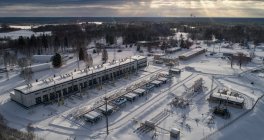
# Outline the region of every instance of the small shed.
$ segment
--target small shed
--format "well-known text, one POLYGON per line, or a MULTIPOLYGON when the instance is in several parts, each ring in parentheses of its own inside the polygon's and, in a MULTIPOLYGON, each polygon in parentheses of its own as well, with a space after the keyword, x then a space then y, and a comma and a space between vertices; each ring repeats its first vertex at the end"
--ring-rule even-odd
POLYGON ((144 125, 150 128, 153 129, 155 128, 155 123, 149 120, 146 120, 144 124, 146 124, 144 125))
POLYGON ((172 74, 180 74, 181 72, 181 70, 177 68, 173 68, 169 70, 169 73, 172 74))
POLYGON ((162 82, 163 81, 155 80, 150 83, 156 86, 154 87, 158 87, 161 86, 162 82))
POLYGON ((138 95, 133 93, 129 93, 123 96, 128 100, 126 101, 130 101, 133 102, 136 98, 138 95))
POLYGON ((147 84, 146 85, 146 91, 148 92, 154 90, 155 87, 156 86, 150 83, 149 83, 147 84))
POLYGON ((155 60, 153 61, 157 64, 163 64, 163 61, 161 60, 155 60))
POLYGON ((109 115, 113 113, 114 109, 114 107, 110 105, 107 105, 107 112, 106 109, 105 105, 104 105, 100 107, 99 106, 98 110, 105 115, 109 115))
POLYGON ((160 78, 156 80, 163 82, 161 83, 164 84, 166 83, 168 79, 163 77, 160 78))
POLYGON ((139 88, 133 91, 133 92, 138 95, 141 96, 143 96, 146 92, 146 90, 141 88, 139 88))
POLYGON ((126 104, 127 100, 125 97, 121 97, 119 98, 118 98, 112 101, 113 104, 119 107, 124 106, 126 104))
POLYGON ((101 121, 102 115, 101 114, 95 111, 92 111, 88 113, 83 116, 84 120, 88 122, 95 123, 99 121, 100 119, 101 121))
POLYGON ((172 128, 170 132, 170 136, 174 138, 178 138, 180 135, 180 130, 176 128, 172 128))

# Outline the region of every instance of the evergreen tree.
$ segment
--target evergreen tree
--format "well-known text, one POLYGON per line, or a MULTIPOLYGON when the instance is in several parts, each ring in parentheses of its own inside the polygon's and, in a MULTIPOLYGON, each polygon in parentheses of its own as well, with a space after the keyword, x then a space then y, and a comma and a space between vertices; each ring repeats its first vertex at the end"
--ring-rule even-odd
POLYGON ((54 68, 58 68, 61 67, 62 63, 62 58, 60 54, 58 53, 56 53, 52 58, 52 64, 54 68))
POLYGON ((58 37, 59 36, 55 36, 54 41, 54 51, 57 52, 59 47, 60 47, 60 41, 58 37))
POLYGON ((137 49, 138 53, 140 50, 140 46, 138 44, 137 49))
POLYGON ((79 50, 79 54, 78 52, 79 56, 78 54, 79 58, 79 62, 80 61, 85 59, 85 49, 82 48, 82 46, 79 50))
POLYGON ((42 44, 45 50, 48 48, 48 41, 47 36, 43 34, 42 37, 42 44))
POLYGON ((110 45, 114 44, 116 42, 115 39, 114 35, 108 34, 106 34, 105 39, 106 39, 106 43, 110 45))

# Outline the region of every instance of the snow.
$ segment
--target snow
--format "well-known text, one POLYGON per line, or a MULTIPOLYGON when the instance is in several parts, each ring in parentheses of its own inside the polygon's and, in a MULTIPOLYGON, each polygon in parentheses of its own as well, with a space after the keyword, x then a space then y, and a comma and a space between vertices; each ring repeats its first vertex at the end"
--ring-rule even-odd
POLYGON ((261 99, 256 106, 254 110, 247 114, 236 122, 228 127, 217 133, 216 133, 212 139, 224 140, 239 139, 243 140, 252 139, 264 139, 264 134, 262 130, 263 130, 264 123, 263 119, 264 111, 264 99, 261 99))
POLYGON ((33 55, 32 58, 34 62, 42 63, 46 63, 50 62, 52 57, 54 56, 52 55, 33 55))
POLYGON ((11 28, 24 29, 31 29, 31 26, 27 25, 10 25, 11 28))
MULTIPOLYGON (((143 97, 139 97, 135 94, 130 92, 124 96, 137 97, 134 102, 127 102, 124 107, 116 108, 114 112, 109 116, 109 126, 110 134, 106 137, 105 118, 94 124, 87 123, 82 119, 73 118, 76 113, 93 106, 97 102, 101 101, 103 97, 112 95, 118 92, 126 90, 129 86, 149 78, 158 73, 168 73, 169 68, 162 64, 152 64, 153 57, 148 57, 149 65, 145 68, 139 70, 137 74, 132 74, 127 77, 118 79, 113 83, 108 83, 102 86, 102 89, 87 89, 64 100, 65 105, 59 105, 55 102, 47 105, 40 105, 27 110, 10 100, 10 95, 9 93, 12 89, 24 84, 23 78, 19 76, 18 68, 11 72, 9 80, 5 80, 4 75, 0 82, 0 87, 1 91, 0 98, 0 112, 7 120, 9 126, 26 132, 27 123, 32 123, 35 128, 34 134, 45 139, 76 139, 80 140, 95 139, 101 139, 116 140, 120 139, 137 140, 142 139, 150 140, 156 134, 156 139, 162 139, 167 140, 171 139, 170 134, 171 129, 175 128, 180 130, 180 139, 200 139, 204 138, 213 139, 263 139, 264 135, 262 132, 264 124, 262 116, 264 116, 264 99, 261 98, 264 92, 264 79, 258 75, 262 72, 254 73, 250 71, 262 67, 261 63, 250 63, 239 68, 235 63, 231 69, 230 62, 226 59, 222 58, 222 53, 229 52, 235 53, 241 51, 249 54, 250 50, 241 48, 238 44, 234 44, 232 48, 220 48, 220 53, 218 53, 220 44, 216 44, 215 49, 216 55, 212 56, 206 56, 202 54, 185 61, 180 61, 179 66, 173 67, 182 70, 181 74, 168 78, 167 83, 155 88, 143 97), (231 107, 227 107, 231 114, 231 119, 224 119, 217 116, 212 118, 212 109, 219 104, 208 102, 211 93, 214 93, 223 88, 227 88, 238 93, 243 99, 245 103, 245 108, 241 109, 231 107), (156 131, 151 131, 147 133, 139 133, 134 131, 143 123, 148 120, 152 120, 156 126, 156 131), (186 87, 191 87, 194 81, 201 78, 203 79, 203 91, 199 93, 194 93, 186 87), (184 108, 174 106, 169 104, 176 96, 188 101, 189 105, 184 108), (188 70, 184 67, 192 67, 194 70, 188 70), (253 109, 255 102, 259 101, 253 109), (214 123, 209 123, 211 119, 214 123)), ((62 68, 46 70, 34 73, 33 79, 46 79, 55 75, 64 75, 71 72, 76 76, 80 75, 81 71, 72 72, 78 67, 76 55, 73 59, 69 59, 62 68)), ((133 48, 122 48, 123 51, 115 54, 113 49, 108 49, 108 53, 109 61, 116 60, 138 54, 134 46, 133 48)), ((92 54, 92 48, 87 51, 91 54, 94 60, 94 65, 101 65, 101 54, 92 54)), ((190 50, 182 49, 184 50, 166 55, 169 57, 176 57, 190 50)), ((200 46, 210 51, 213 50, 212 46, 207 46, 201 42, 200 46)), ((81 62, 79 64, 80 69, 85 68, 85 63, 81 62)), ((257 50, 257 55, 262 55, 261 51, 257 50)), ((188 34, 183 34, 184 38, 188 34)), ((106 107, 102 106, 103 110, 106 107)))
POLYGON ((32 73, 33 72, 37 72, 47 70, 51 68, 52 67, 51 63, 41 63, 43 64, 38 64, 29 66, 28 68, 31 68, 32 73))
POLYGON ((34 32, 30 30, 16 30, 18 31, 14 31, 5 33, 0 33, 0 38, 10 37, 11 39, 15 39, 19 38, 19 36, 27 37, 31 37, 32 35, 39 36, 43 34, 51 34, 51 32, 34 32))

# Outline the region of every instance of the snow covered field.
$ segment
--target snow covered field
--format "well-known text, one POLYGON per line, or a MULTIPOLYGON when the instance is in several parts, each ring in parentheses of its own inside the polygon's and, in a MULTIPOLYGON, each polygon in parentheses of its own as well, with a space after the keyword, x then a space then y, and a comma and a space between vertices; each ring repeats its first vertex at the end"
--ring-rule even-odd
POLYGON ((51 34, 51 32, 34 32, 30 30, 22 29, 20 30, 15 31, 4 33, 0 33, 0 38, 8 38, 15 39, 19 38, 19 36, 27 37, 31 37, 32 35, 39 36, 43 34, 51 34))
MULTIPOLYGON (((41 105, 28 109, 23 108, 16 103, 10 100, 9 92, 14 88, 26 82, 19 76, 17 68, 10 75, 10 80, 5 80, 5 74, 0 74, 0 87, 1 91, 0 98, 0 112, 8 120, 8 125, 26 132, 26 128, 30 123, 35 128, 34 133, 38 136, 48 140, 51 139, 75 139, 79 140, 94 139, 102 139, 117 140, 121 139, 134 140, 142 139, 146 140, 151 139, 157 139, 168 140, 172 139, 169 132, 171 128, 176 128, 180 130, 180 139, 241 139, 259 138, 263 140, 264 136, 261 131, 264 127, 262 119, 264 106, 262 97, 264 92, 264 78, 260 76, 261 72, 252 74, 251 70, 263 67, 263 64, 251 63, 243 65, 241 69, 235 64, 232 69, 229 61, 220 57, 202 54, 188 60, 181 61, 178 67, 182 70, 181 74, 173 76, 167 83, 155 88, 146 95, 138 98, 133 102, 127 102, 125 106, 117 109, 113 114, 109 116, 109 127, 110 133, 107 137, 105 126, 105 116, 97 123, 93 124, 85 122, 83 119, 77 119, 73 116, 79 112, 92 106, 106 95, 111 95, 123 90, 130 85, 141 81, 161 72, 168 72, 169 68, 164 64, 153 64, 153 57, 149 56, 148 59, 150 65, 145 68, 139 70, 137 74, 130 74, 129 76, 121 78, 112 83, 103 84, 102 89, 87 89, 64 100, 64 105, 58 106, 57 102, 45 105, 41 105), (242 109, 231 107, 227 107, 231 114, 231 119, 224 119, 218 116, 212 117, 212 111, 218 104, 207 101, 211 93, 223 88, 238 92, 245 100, 245 107, 242 109), (189 92, 188 88, 199 78, 203 78, 203 90, 198 93, 189 92), (139 129, 142 124, 147 120, 151 120, 155 122, 156 129, 147 133, 139 129), (182 98, 189 101, 189 105, 184 108, 174 106, 170 104, 175 97, 182 98), (256 135, 250 130, 256 129, 256 135), (184 69, 191 66, 192 70, 184 69), (259 98, 259 103, 255 104, 259 98)), ((61 68, 35 72, 32 79, 32 83, 36 79, 45 79, 54 75, 58 75, 68 73, 77 69, 83 69, 86 65, 82 62, 78 65, 76 57, 72 54, 73 58, 68 60, 61 68)), ((123 48, 121 52, 114 53, 113 49, 108 49, 108 56, 109 60, 123 58, 138 54, 135 47, 131 48, 123 48)), ((101 64, 101 54, 93 54, 91 48, 87 51, 92 54, 93 61, 94 65, 101 64)), ((250 50, 242 49, 235 45, 235 49, 219 48, 223 51, 232 52, 235 50, 250 52, 250 50)), ((189 50, 183 50, 168 55, 172 57, 176 57, 189 50)), ((202 47, 212 51, 212 47, 209 47, 202 43, 202 47)), ((261 51, 257 54, 263 57, 261 51)), ((219 51, 216 46, 215 50, 219 51)))

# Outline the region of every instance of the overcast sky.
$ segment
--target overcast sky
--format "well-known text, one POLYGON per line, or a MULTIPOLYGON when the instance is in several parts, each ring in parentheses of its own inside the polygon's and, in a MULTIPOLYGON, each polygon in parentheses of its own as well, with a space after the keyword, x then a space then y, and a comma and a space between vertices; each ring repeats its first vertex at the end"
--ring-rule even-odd
POLYGON ((264 17, 264 0, 0 0, 0 17, 8 17, 13 16, 17 17, 44 16, 48 17, 53 16, 58 16, 62 17, 66 16, 91 17, 107 17, 130 16, 135 17, 148 16, 161 17, 187 17, 192 14, 198 17, 264 17))

